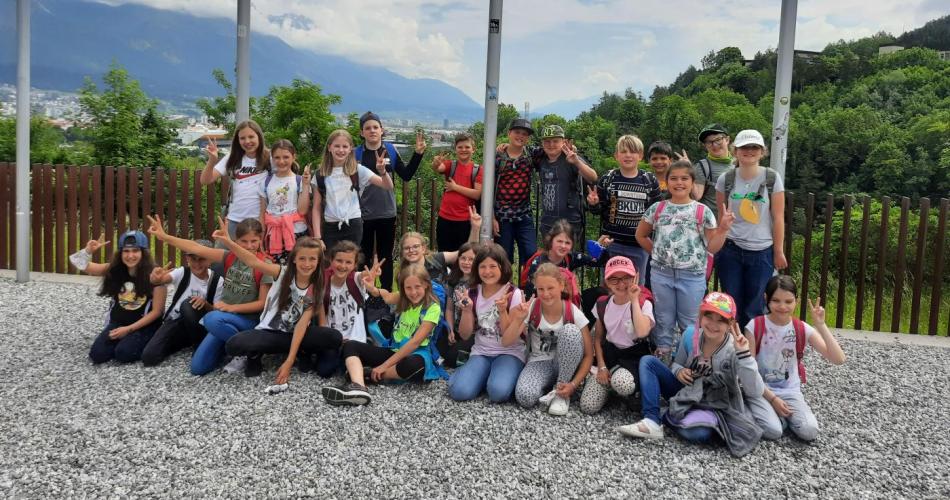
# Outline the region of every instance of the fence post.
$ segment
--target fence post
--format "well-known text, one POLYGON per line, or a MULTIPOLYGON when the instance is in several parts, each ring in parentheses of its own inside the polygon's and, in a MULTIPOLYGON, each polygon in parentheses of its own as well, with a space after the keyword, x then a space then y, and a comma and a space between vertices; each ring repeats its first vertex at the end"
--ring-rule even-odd
MULTIPOLYGON (((943 267, 946 248, 945 242, 948 212, 948 205, 950 205, 950 200, 943 198, 940 202, 938 225, 935 241, 935 259, 934 272, 932 278, 932 286, 929 325, 928 331, 929 335, 937 335, 939 320, 941 301, 942 284, 944 277, 943 267)), ((950 328, 950 320, 948 320, 948 328, 950 328)))
POLYGON ((55 177, 56 181, 55 192, 56 211, 55 224, 55 251, 54 256, 55 268, 54 272, 62 274, 66 273, 65 254, 66 248, 65 225, 65 214, 66 210, 65 205, 65 166, 58 163, 55 167, 55 177))
POLYGON ((899 332, 900 326, 904 278, 906 258, 906 246, 908 226, 909 208, 910 201, 908 197, 901 197, 901 212, 899 230, 899 235, 897 252, 897 265, 895 273, 893 296, 893 305, 891 323, 891 331, 895 333, 899 332))
POLYGON ((916 259, 914 273, 914 283, 913 287, 910 324, 910 333, 915 334, 919 334, 919 323, 921 292, 924 283, 923 276, 923 262, 925 254, 929 221, 930 202, 929 198, 921 198, 919 206, 920 217, 918 233, 916 259))
POLYGON ((854 328, 861 331, 863 324, 863 316, 865 300, 866 277, 868 244, 868 234, 870 218, 870 196, 864 196, 862 202, 862 221, 860 238, 859 261, 859 269, 857 283, 857 290, 856 305, 854 317, 854 328))
POLYGON ((42 231, 43 223, 43 206, 44 194, 46 187, 42 175, 42 166, 35 164, 31 166, 32 194, 31 208, 33 212, 31 219, 32 228, 31 243, 32 258, 31 269, 36 272, 41 272, 43 263, 42 242, 43 235, 42 231))
POLYGON ((873 321, 873 330, 880 331, 882 319, 883 299, 883 289, 885 262, 885 254, 888 249, 888 233, 890 202, 890 197, 884 196, 882 200, 881 223, 879 232, 878 253, 878 263, 876 276, 875 303, 873 321))
POLYGON ((139 213, 138 169, 136 167, 127 167, 129 171, 128 200, 129 205, 128 209, 129 219, 129 230, 141 230, 139 213))
POLYGON ((844 203, 843 226, 839 250, 840 255, 838 277, 838 289, 836 309, 836 328, 843 328, 844 315, 846 304, 846 284, 848 253, 850 241, 850 232, 851 212, 853 200, 853 196, 847 195, 844 198, 844 203))
MULTIPOLYGON (((809 192, 806 199, 804 240, 803 255, 802 284, 801 282, 802 297, 808 297, 810 280, 810 276, 812 241, 812 230, 814 217, 815 195, 809 192)), ((800 319, 805 320, 807 307, 800 307, 800 319)))
POLYGON ((830 194, 826 195, 825 214, 825 221, 822 256, 821 277, 819 294, 821 303, 827 305, 827 292, 830 252, 831 236, 833 219, 834 201, 834 195, 830 194))
MULTIPOLYGON (((400 225, 400 237, 406 233, 408 223, 408 219, 409 209, 408 211, 409 204, 408 181, 402 180, 402 209, 400 225)), ((400 253, 396 255, 401 255, 400 253)))
MULTIPOLYGON (((67 212, 66 216, 67 234, 67 243, 64 254, 68 256, 77 249, 77 227, 78 205, 77 200, 78 166, 72 165, 67 168, 67 177, 68 181, 67 190, 67 212)), ((79 270, 67 264, 64 272, 71 274, 78 274, 79 270)))
POLYGON ((421 178, 417 176, 415 184, 415 218, 414 216, 415 230, 420 233, 424 235, 421 225, 421 197, 422 187, 421 178))

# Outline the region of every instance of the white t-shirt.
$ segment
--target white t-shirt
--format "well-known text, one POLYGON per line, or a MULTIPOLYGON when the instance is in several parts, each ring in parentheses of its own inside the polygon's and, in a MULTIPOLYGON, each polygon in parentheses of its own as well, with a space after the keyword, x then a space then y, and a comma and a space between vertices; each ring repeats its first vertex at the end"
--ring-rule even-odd
MULTIPOLYGON (((259 197, 263 199, 267 202, 266 212, 271 215, 278 217, 298 212, 298 205, 299 195, 303 189, 298 189, 297 176, 291 173, 291 175, 286 177, 281 177, 273 176, 268 184, 266 180, 260 184, 259 197), (265 183, 267 192, 265 194, 265 183)), ((306 222, 302 221, 294 222, 294 229, 295 233, 300 233, 307 230, 306 222)))
MULTIPOLYGON (((210 279, 203 280, 192 274, 188 283, 188 287, 177 302, 173 304, 167 319, 173 320, 180 317, 180 309, 182 304, 193 297, 207 298, 206 297, 210 279)), ((179 267, 169 272, 173 282, 167 286, 177 290, 184 276, 184 267, 179 267)), ((212 278, 218 282, 212 302, 219 302, 223 291, 223 287, 221 281, 221 276, 213 273, 209 270, 209 278, 212 278)), ((175 293, 170 293, 169 296, 173 297, 175 293)))
POLYGON ((284 275, 289 267, 284 266, 267 295, 261 319, 256 329, 274 330, 288 333, 292 333, 303 312, 308 308, 312 307, 314 299, 313 292, 308 288, 299 288, 294 277, 290 275, 290 302, 282 313, 278 314, 278 299, 281 286, 284 275))
MULTIPOLYGON (((352 189, 353 183, 349 176, 344 173, 343 167, 334 167, 330 176, 325 178, 326 193, 325 193, 323 218, 327 222, 339 222, 357 218, 361 218, 362 213, 360 207, 360 193, 352 189)), ((375 174, 365 166, 359 164, 357 171, 359 183, 358 187, 361 192, 368 185, 375 174)), ((314 190, 318 189, 317 175, 310 180, 314 190)))
MULTIPOLYGON (((632 346, 637 338, 632 319, 631 302, 621 305, 615 304, 613 296, 608 300, 603 321, 606 333, 606 340, 610 342, 620 349, 624 349, 632 346)), ((655 324, 652 301, 647 300, 641 308, 641 313, 651 321, 651 329, 655 324)), ((593 316, 599 320, 598 309, 596 306, 593 311, 593 316)))
MULTIPOLYGON (((765 333, 762 338, 756 358, 760 374, 766 385, 775 393, 784 393, 800 391, 801 382, 798 370, 798 362, 796 350, 796 339, 793 322, 780 326, 772 323, 766 315, 765 320, 765 333)), ((807 345, 811 336, 817 332, 812 326, 805 323, 805 340, 807 345)), ((754 334, 754 319, 745 326, 747 331, 754 334)))
MULTIPOLYGON (((240 222, 248 218, 259 218, 260 210, 259 191, 267 174, 266 170, 255 173, 256 167, 256 158, 251 158, 245 155, 242 159, 241 164, 235 171, 231 182, 230 203, 227 216, 228 220, 240 222)), ((228 177, 226 164, 230 154, 220 159, 213 169, 224 177, 228 177)))
MULTIPOLYGON (((365 328, 364 309, 358 307, 356 300, 350 292, 345 282, 340 286, 335 286, 331 281, 330 286, 330 304, 328 318, 328 325, 342 334, 343 339, 365 342, 367 333, 365 328)), ((364 283, 360 279, 360 273, 356 273, 354 278, 365 303, 367 296, 364 283)))
MULTIPOLYGON (((557 350, 557 336, 561 328, 564 324, 563 320, 563 316, 555 323, 550 323, 545 319, 542 311, 539 327, 535 329, 530 323, 531 313, 524 319, 527 326, 530 349, 529 361, 547 360, 553 359, 557 350)), ((573 323, 579 328, 587 327, 588 321, 583 311, 577 306, 572 303, 568 302, 573 309, 573 323)))
MULTIPOLYGON (((477 324, 474 333, 475 337, 471 354, 476 355, 488 356, 511 355, 523 361, 525 360, 525 344, 520 337, 511 345, 506 347, 501 344, 501 338, 503 334, 499 326, 500 312, 495 302, 512 290, 512 296, 509 303, 511 307, 519 305, 523 300, 523 295, 520 289, 504 286, 491 296, 486 298, 483 294, 482 285, 479 285, 475 312, 477 324)), ((461 309, 456 313, 461 316, 461 309)))

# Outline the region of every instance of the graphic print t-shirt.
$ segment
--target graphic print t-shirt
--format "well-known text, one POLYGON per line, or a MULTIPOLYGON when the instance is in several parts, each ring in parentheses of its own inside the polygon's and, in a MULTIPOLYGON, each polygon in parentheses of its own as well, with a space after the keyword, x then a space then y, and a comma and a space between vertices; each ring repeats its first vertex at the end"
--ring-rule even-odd
POLYGON ((616 241, 623 244, 639 246, 635 238, 635 233, 645 210, 660 199, 659 185, 652 173, 640 171, 633 177, 625 177, 619 169, 604 175, 598 180, 597 187, 598 195, 601 201, 600 205, 602 225, 602 233, 611 237, 616 241))
MULTIPOLYGON (((475 339, 471 353, 474 355, 495 356, 507 354, 515 357, 523 361, 525 360, 525 344, 521 338, 511 345, 506 347, 501 344, 502 332, 499 325, 500 313, 495 301, 503 297, 510 291, 512 287, 504 287, 489 297, 484 297, 481 285, 478 285, 478 299, 476 303, 476 330, 474 331, 475 339)), ((514 289, 509 304, 513 307, 523 302, 523 296, 520 289, 514 289)))
MULTIPOLYGON (((366 333, 364 315, 364 310, 360 308, 345 282, 340 287, 330 283, 330 305, 328 317, 328 326, 340 332, 345 340, 353 340, 366 343, 366 333)), ((355 280, 364 301, 367 297, 365 286, 360 278, 361 273, 356 273, 355 280)))
MULTIPOLYGON (((298 199, 301 189, 298 189, 297 176, 293 174, 286 177, 281 177, 273 176, 269 183, 262 182, 259 194, 261 198, 265 199, 267 203, 266 212, 274 216, 281 216, 296 213, 298 212, 298 199), (265 184, 267 185, 265 194, 265 184)), ((307 230, 307 224, 303 221, 298 221, 294 223, 294 229, 295 233, 300 233, 307 230)))
POLYGON ((512 159, 505 150, 496 156, 496 168, 497 184, 495 200, 495 214, 498 219, 504 221, 516 221, 530 215, 530 200, 532 173, 534 169, 533 161, 529 151, 526 147, 521 156, 512 159))
MULTIPOLYGON (((236 168, 231 179, 230 195, 231 200, 227 216, 228 220, 239 222, 248 218, 259 218, 260 212, 259 192, 268 171, 256 172, 256 158, 251 158, 246 155, 242 157, 240 166, 236 168)), ((225 156, 215 165, 214 170, 224 177, 228 176, 226 166, 230 154, 225 156)))
POLYGON ((562 154, 558 159, 552 162, 545 156, 541 158, 539 166, 541 197, 540 203, 542 208, 541 219, 542 224, 551 225, 559 219, 566 219, 572 223, 578 222, 582 219, 581 200, 578 187, 582 181, 579 177, 578 169, 567 161, 566 156, 562 154))
MULTIPOLYGON (((763 380, 774 393, 783 393, 799 391, 801 386, 796 349, 796 336, 794 330, 793 321, 781 326, 774 324, 766 315, 765 322, 765 332, 756 355, 756 361, 763 380)), ((805 328, 805 335, 806 345, 816 330, 806 323, 805 328)), ((747 332, 754 332, 754 319, 745 326, 747 332)))
MULTIPOLYGON (((558 334, 564 323, 563 315, 558 321, 552 324, 547 321, 542 312, 539 326, 535 328, 530 323, 530 315, 525 318, 530 346, 530 357, 529 361, 553 359, 557 351, 557 346, 558 334)), ((588 321, 584 313, 578 306, 568 302, 569 306, 573 308, 573 323, 579 328, 587 327, 588 321)))
MULTIPOLYGON (((772 229, 773 224, 770 208, 770 196, 774 193, 784 192, 784 186, 781 177, 777 175, 771 194, 766 184, 766 168, 759 167, 758 172, 752 179, 743 179, 738 169, 736 172, 735 185, 731 193, 724 193, 726 197, 728 210, 732 211, 735 216, 735 220, 729 231, 728 238, 744 249, 754 251, 764 250, 773 244, 772 229)), ((716 192, 725 192, 725 172, 719 178, 716 184, 716 192)))
POLYGON ((134 283, 130 281, 123 284, 122 290, 114 299, 112 307, 110 311, 110 320, 115 323, 121 326, 127 326, 132 324, 140 319, 146 314, 150 298, 144 295, 139 295, 136 290, 134 283))
POLYGON ((292 333, 298 321, 305 310, 312 307, 314 299, 313 291, 310 287, 304 288, 297 287, 295 276, 287 276, 290 281, 290 299, 283 311, 278 311, 278 299, 282 281, 288 268, 286 266, 281 269, 281 273, 275 281, 275 285, 270 288, 266 300, 263 314, 256 329, 273 330, 288 333, 292 333))
POLYGON ((705 239, 705 230, 717 227, 716 221, 709 207, 703 207, 702 233, 696 213, 700 202, 692 201, 686 204, 678 204, 667 201, 657 221, 656 212, 660 203, 652 205, 643 216, 643 220, 654 227, 654 242, 651 256, 656 263, 664 267, 701 273, 705 272, 707 260, 707 243, 705 239))

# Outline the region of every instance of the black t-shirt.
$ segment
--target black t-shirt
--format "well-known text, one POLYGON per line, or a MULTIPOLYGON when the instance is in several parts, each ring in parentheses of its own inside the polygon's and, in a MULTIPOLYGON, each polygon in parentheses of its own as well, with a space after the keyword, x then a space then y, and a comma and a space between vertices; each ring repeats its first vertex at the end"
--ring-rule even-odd
POLYGON ((123 291, 118 294, 114 297, 110 313, 110 321, 121 326, 127 326, 133 324, 145 315, 151 298, 144 295, 139 295, 136 290, 134 282, 128 281, 123 286, 123 291))

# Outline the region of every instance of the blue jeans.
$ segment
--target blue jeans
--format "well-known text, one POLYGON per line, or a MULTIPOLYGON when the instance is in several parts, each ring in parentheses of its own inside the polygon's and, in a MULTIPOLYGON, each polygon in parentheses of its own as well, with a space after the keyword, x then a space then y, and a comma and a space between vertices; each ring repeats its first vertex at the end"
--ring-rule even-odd
POLYGON ((90 349, 89 356, 93 364, 100 364, 113 359, 122 363, 129 363, 141 360, 142 353, 148 343, 161 323, 161 319, 156 321, 138 330, 133 331, 118 340, 114 340, 109 337, 109 333, 120 325, 110 321, 95 339, 90 349))
POLYGON ((474 399, 487 388, 489 400, 494 403, 507 402, 511 397, 524 364, 520 359, 510 355, 501 355, 492 357, 479 355, 472 355, 466 363, 453 374, 449 381, 449 396, 456 401, 466 401, 474 399))
POLYGON ((721 287, 724 292, 732 296, 735 301, 738 314, 739 325, 743 328, 752 318, 765 313, 765 305, 764 293, 767 283, 774 273, 773 246, 757 251, 743 249, 730 240, 727 240, 721 251, 716 256, 716 263, 721 287))
POLYGON ((513 260, 515 243, 517 242, 518 250, 519 262, 522 266, 537 250, 536 233, 533 221, 529 215, 518 220, 510 221, 499 220, 499 225, 500 233, 498 242, 507 253, 509 258, 513 260))
POLYGON ((611 258, 618 255, 630 258, 633 262, 639 275, 639 285, 644 285, 647 271, 646 270, 649 254, 642 248, 638 246, 624 244, 615 242, 605 249, 611 258))
POLYGON ((674 396, 678 391, 684 387, 667 366, 657 357, 650 355, 641 358, 639 366, 642 413, 644 418, 648 418, 660 425, 660 397, 668 399, 674 396))
POLYGON ((653 334, 657 347, 668 347, 672 348, 675 328, 678 324, 682 330, 696 323, 698 310, 704 296, 707 284, 704 270, 700 272, 672 269, 653 262, 651 266, 651 276, 652 292, 654 296, 654 313, 656 324, 653 334))
POLYGON ((211 311, 205 315, 203 319, 204 327, 208 332, 192 356, 191 367, 191 374, 200 376, 209 373, 217 366, 224 354, 225 343, 238 332, 254 328, 259 320, 243 315, 218 311, 211 311))

